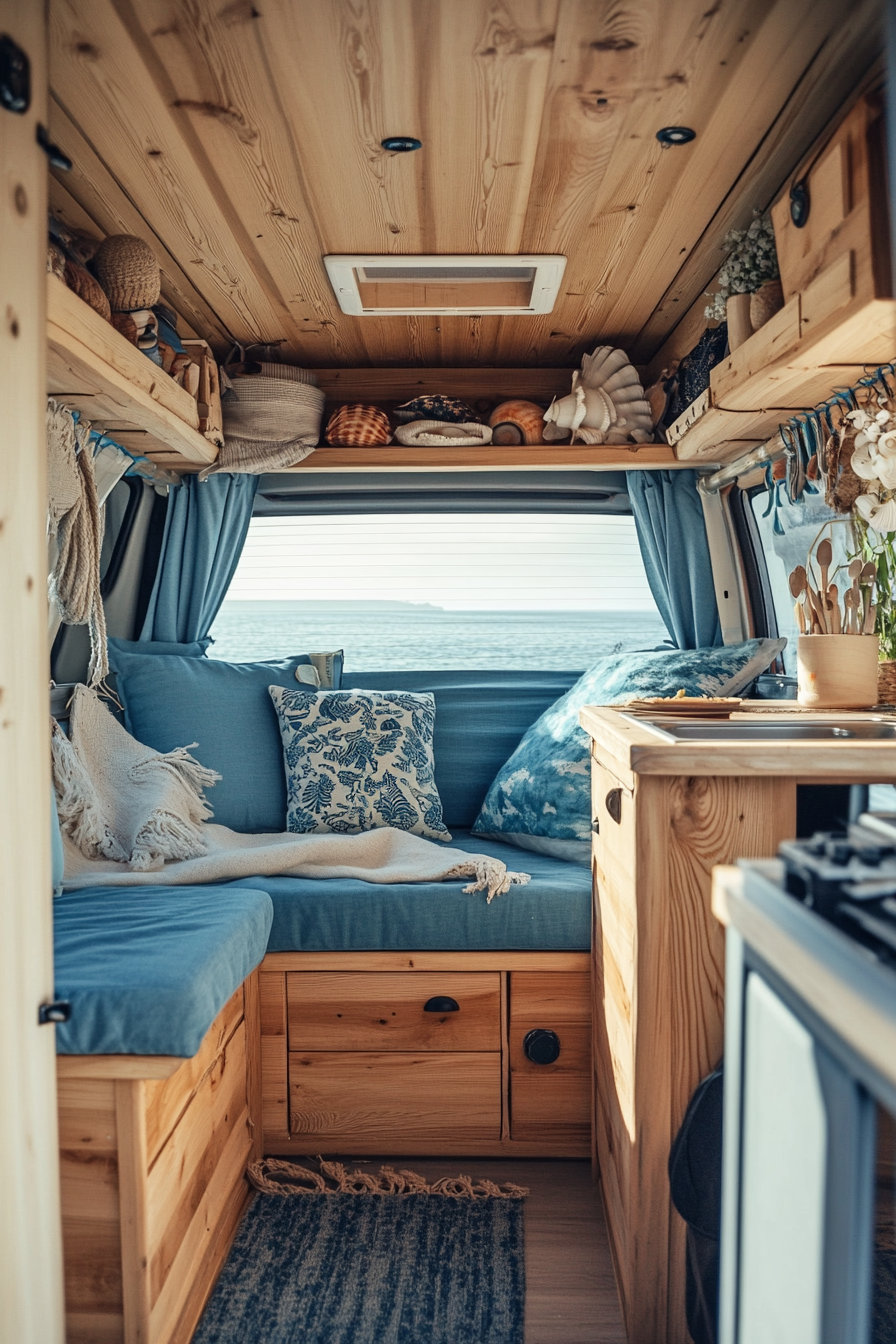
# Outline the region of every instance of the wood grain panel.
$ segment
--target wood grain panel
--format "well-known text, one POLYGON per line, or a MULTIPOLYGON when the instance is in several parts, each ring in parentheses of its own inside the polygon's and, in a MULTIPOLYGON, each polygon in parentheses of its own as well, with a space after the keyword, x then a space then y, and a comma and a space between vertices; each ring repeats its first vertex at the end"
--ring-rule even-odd
POLYGON ((498 972, 469 974, 434 972, 410 976, 399 973, 324 973, 306 972, 287 975, 289 1046, 291 1051, 412 1051, 429 1050, 500 1051, 500 980, 498 972), (427 1000, 437 996, 451 996, 460 1010, 440 1013, 423 1011, 427 1000))
POLYGON ((499 1140, 501 1120, 501 1053, 404 1054, 340 1053, 290 1053, 291 1130, 295 1136, 340 1150, 339 1144, 354 1150, 359 1142, 374 1152, 396 1144, 404 1133, 437 1145, 443 1138, 454 1141, 499 1140))
POLYGON ((271 1151, 269 1144, 289 1137, 289 1102, 286 985, 286 974, 282 971, 260 970, 259 975, 259 988, 261 1031, 262 1123, 265 1140, 265 1151, 271 1151))
POLYGON ((60 105, 101 154, 103 162, 134 203, 154 234, 164 241, 222 322, 241 340, 274 339, 295 333, 291 313, 234 211, 202 149, 171 105, 171 91, 149 47, 134 41, 125 6, 119 10, 111 0, 96 0, 87 7, 74 0, 54 0, 50 17, 52 89, 60 105))
POLYGON ((670 1146, 696 1084, 717 1063, 722 1051, 724 939, 710 912, 712 865, 740 856, 768 856, 795 827, 795 781, 759 777, 637 776, 634 791, 622 789, 618 824, 606 812, 606 792, 618 781, 597 759, 593 765, 593 800, 599 828, 593 839, 595 886, 595 1016, 594 1027, 596 1135, 607 1217, 631 1344, 650 1344, 660 1337, 672 1344, 687 1344, 684 1310, 684 1225, 670 1206, 666 1170, 670 1146))
POLYGON ((146 1104, 147 1158, 150 1168, 207 1076, 244 1016, 244 989, 241 985, 218 1015, 205 1037, 197 1054, 184 1062, 175 1074, 168 1080, 147 1083, 145 1089, 146 1104))
MULTIPOLYGON (((264 976, 289 971, 399 971, 406 973, 425 971, 449 971, 540 970, 581 972, 588 966, 589 954, 583 951, 567 952, 456 952, 444 951, 398 952, 394 951, 338 952, 268 952, 261 964, 262 1002, 267 1002, 264 976)), ((263 1012, 263 1031, 276 1031, 276 1008, 273 1004, 263 1012)))
MULTIPOLYGON (((590 1154, 591 1136, 590 1080, 588 1072, 557 1072, 554 1065, 541 1069, 544 1076, 513 1071, 511 1082, 511 1131, 513 1139, 520 1141, 542 1142, 547 1146, 558 1138, 579 1142, 582 1157, 590 1154)), ((584 1055, 586 1066, 590 1051, 584 1055)))
POLYGON ((48 183, 51 210, 67 225, 84 229, 100 238, 117 233, 129 233, 144 237, 150 244, 160 264, 163 298, 182 319, 178 329, 181 336, 195 334, 199 329, 211 333, 210 339, 222 354, 231 341, 230 334, 160 238, 152 234, 146 221, 80 130, 55 99, 50 98, 49 125, 51 138, 72 160, 72 168, 66 172, 51 168, 48 183))

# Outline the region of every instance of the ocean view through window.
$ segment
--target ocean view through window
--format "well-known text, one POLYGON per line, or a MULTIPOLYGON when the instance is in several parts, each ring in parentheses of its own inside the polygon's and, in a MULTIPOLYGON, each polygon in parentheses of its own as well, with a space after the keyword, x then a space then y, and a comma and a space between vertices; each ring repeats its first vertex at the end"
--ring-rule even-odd
POLYGON ((252 520, 245 547, 225 601, 213 627, 209 657, 237 661, 271 659, 299 652, 344 649, 346 671, 473 669, 583 670, 613 650, 653 648, 669 637, 651 596, 631 516, 539 514, 383 514, 258 518, 252 520))

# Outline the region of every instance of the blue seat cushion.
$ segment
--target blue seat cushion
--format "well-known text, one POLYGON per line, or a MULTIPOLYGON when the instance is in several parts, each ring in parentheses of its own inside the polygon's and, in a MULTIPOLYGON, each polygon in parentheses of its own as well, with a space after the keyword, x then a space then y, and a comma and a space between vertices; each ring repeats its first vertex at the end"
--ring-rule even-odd
POLYGON ((484 894, 464 895, 466 881, 385 885, 346 879, 316 880, 287 877, 259 877, 239 880, 239 888, 254 887, 269 893, 275 907, 268 951, 470 951, 535 950, 586 951, 590 948, 591 902, 591 872, 579 865, 518 849, 455 830, 451 847, 501 858, 512 870, 529 872, 533 880, 526 886, 515 886, 488 905, 484 894))
POLYGON ((58 1054, 124 1054, 193 1056, 223 1005, 264 956, 272 921, 272 903, 263 890, 238 884, 219 886, 92 888, 64 893, 54 900, 55 997, 72 1003, 72 1020, 55 1028, 58 1054))
POLYGON ((444 822, 451 831, 472 826, 493 780, 532 724, 576 683, 581 673, 562 671, 502 671, 498 670, 448 671, 426 671, 368 672, 343 674, 342 689, 407 690, 434 694, 436 714, 433 742, 436 787, 442 804, 444 822))

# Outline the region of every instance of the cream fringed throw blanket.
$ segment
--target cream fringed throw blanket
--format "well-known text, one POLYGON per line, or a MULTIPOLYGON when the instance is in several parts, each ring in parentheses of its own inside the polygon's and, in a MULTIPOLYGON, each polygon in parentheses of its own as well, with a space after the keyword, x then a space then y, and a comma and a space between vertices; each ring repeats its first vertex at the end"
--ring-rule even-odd
POLYGON ((415 883, 471 878, 464 892, 486 891, 488 900, 530 880, 528 874, 509 872, 500 860, 455 850, 393 828, 382 828, 355 834, 243 834, 203 821, 212 813, 201 792, 219 776, 199 765, 184 748, 163 756, 135 742, 94 693, 79 686, 72 705, 71 742, 54 724, 53 761, 59 811, 65 844, 65 887, 204 884, 253 876, 283 875, 319 879, 356 879, 378 884, 415 883))

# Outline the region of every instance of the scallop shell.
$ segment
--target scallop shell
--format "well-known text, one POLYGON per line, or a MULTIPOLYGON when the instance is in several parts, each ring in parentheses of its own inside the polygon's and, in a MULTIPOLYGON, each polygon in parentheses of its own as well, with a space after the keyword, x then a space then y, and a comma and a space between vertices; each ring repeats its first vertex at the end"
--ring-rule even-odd
POLYGON ((499 445, 540 444, 543 440, 544 421, 542 408, 532 402, 521 400, 508 400, 496 407, 489 417, 489 425, 492 429, 492 442, 499 445))
POLYGON ((574 373, 571 394, 553 402, 545 414, 545 439, 554 438, 555 427, 571 428, 572 439, 591 444, 627 444, 650 442, 653 436, 653 418, 637 373, 623 350, 600 346, 583 359, 581 370, 574 373))

